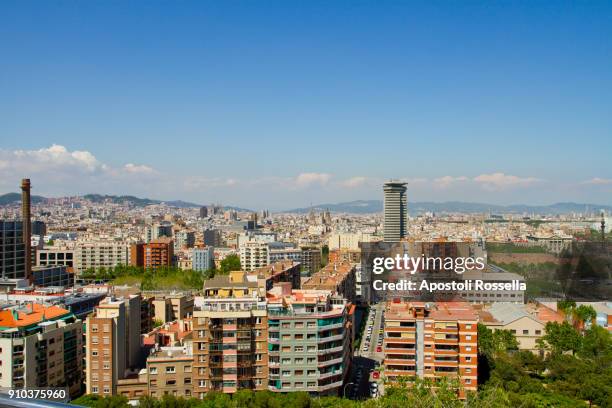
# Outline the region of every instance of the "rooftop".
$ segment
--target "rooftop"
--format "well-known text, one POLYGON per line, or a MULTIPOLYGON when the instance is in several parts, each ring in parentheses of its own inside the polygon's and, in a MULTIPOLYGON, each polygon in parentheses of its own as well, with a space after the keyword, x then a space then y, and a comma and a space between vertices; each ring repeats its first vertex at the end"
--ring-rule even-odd
POLYGON ((48 320, 53 320, 70 314, 72 312, 57 306, 47 306, 35 303, 31 303, 21 307, 16 307, 0 310, 0 328, 13 328, 29 326, 35 324, 48 320))

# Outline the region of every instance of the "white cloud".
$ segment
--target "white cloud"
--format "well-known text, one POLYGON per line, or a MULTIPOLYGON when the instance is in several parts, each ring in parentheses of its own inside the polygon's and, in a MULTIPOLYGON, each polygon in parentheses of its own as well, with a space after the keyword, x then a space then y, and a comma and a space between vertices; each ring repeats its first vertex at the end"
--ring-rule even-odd
POLYGON ((512 175, 508 175, 497 172, 499 173, 483 174, 474 178, 475 182, 480 184, 484 189, 494 191, 517 187, 528 187, 543 180, 529 176, 524 178, 512 175))
POLYGON ((612 185, 612 179, 608 179, 596 177, 592 178, 592 179, 582 182, 582 184, 593 185, 612 185))
POLYGON ((131 163, 127 163, 123 168, 126 172, 131 173, 140 173, 149 174, 154 173, 154 169, 150 167, 145 165, 138 165, 131 163))
POLYGON ((356 176, 343 181, 341 184, 342 186, 350 188, 354 188, 359 187, 367 183, 368 182, 368 178, 361 176, 356 176))
POLYGON ((295 182, 296 187, 307 187, 315 184, 322 185, 326 185, 329 181, 331 179, 331 175, 326 173, 301 173, 296 177, 295 182))
POLYGON ((463 176, 454 177, 452 176, 442 176, 444 177, 440 177, 433 180, 435 186, 439 188, 446 188, 458 182, 462 182, 470 180, 467 177, 463 176))
POLYGON ((91 192, 91 187, 116 187, 122 190, 126 190, 133 185, 133 182, 142 180, 144 176, 157 175, 156 171, 148 165, 128 163, 120 167, 115 167, 101 162, 89 151, 76 150, 71 151, 64 146, 53 143, 51 146, 35 150, 8 150, 0 149, 0 168, 3 174, 0 180, 0 186, 11 191, 17 186, 20 178, 31 177, 38 187, 49 192, 62 192, 66 193, 91 192))
POLYGON ((4 162, 7 168, 17 171, 31 171, 35 172, 52 171, 67 171, 94 172, 101 169, 102 165, 93 154, 87 151, 71 151, 60 145, 54 144, 49 147, 36 150, 17 150, 13 151, 5 150, 0 150, 0 161, 4 162))

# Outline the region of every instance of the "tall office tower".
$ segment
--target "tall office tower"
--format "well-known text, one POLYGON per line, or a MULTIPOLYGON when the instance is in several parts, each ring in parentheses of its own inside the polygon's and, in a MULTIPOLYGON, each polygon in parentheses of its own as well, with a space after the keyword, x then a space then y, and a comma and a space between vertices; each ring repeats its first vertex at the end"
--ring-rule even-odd
POLYGON ((388 302, 386 306, 384 328, 384 366, 386 378, 392 383, 403 377, 408 379, 415 377, 435 379, 443 377, 457 377, 462 385, 459 396, 464 399, 466 391, 477 391, 477 328, 478 318, 472 306, 466 302, 438 302, 434 304, 419 302, 388 302))
POLYGON ((80 393, 82 381, 83 348, 82 341, 83 322, 66 309, 35 303, 30 303, 18 306, 6 306, 0 313, 0 388, 7 389, 56 388, 66 388, 73 398, 80 393))
POLYGON ((138 372, 137 368, 142 365, 141 330, 141 295, 132 295, 126 298, 117 299, 113 297, 107 298, 97 306, 94 313, 89 315, 86 320, 86 393, 104 396, 116 395, 118 381, 138 372))
POLYGON ((26 278, 26 264, 25 247, 23 239, 22 221, 8 221, 0 220, 0 279, 22 279, 26 278))
POLYGON ((276 392, 287 392, 304 391, 321 395, 339 395, 342 387, 349 374, 354 334, 354 307, 343 298, 325 290, 292 290, 290 283, 278 283, 267 293, 269 349, 269 389, 276 392))
POLYGON ((268 332, 265 293, 261 293, 256 277, 252 279, 243 272, 238 271, 222 276, 216 276, 204 283, 204 303, 201 309, 193 312, 193 343, 194 365, 193 369, 194 397, 202 398, 210 391, 220 391, 226 393, 234 393, 240 389, 268 390, 268 332))
POLYGON ((203 234, 204 238, 204 244, 207 246, 217 247, 221 247, 221 233, 219 230, 213 229, 205 229, 203 234))
POLYGON ((22 188, 22 213, 23 235, 22 237, 25 251, 25 273, 27 278, 32 282, 32 272, 31 265, 32 267, 31 244, 31 222, 30 199, 30 191, 31 185, 29 179, 22 179, 21 190, 22 188))
POLYGON ((204 206, 200 208, 199 212, 199 216, 200 218, 204 218, 208 217, 208 208, 205 206, 204 206))
POLYGON ((406 187, 407 183, 391 181, 384 184, 383 188, 384 194, 384 242, 398 242, 407 236, 407 208, 406 187))

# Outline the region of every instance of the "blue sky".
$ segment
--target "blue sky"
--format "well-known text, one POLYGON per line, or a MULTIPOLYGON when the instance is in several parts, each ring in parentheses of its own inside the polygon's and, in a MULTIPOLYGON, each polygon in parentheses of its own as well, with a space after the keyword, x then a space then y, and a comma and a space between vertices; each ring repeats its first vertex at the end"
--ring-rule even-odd
POLYGON ((410 181, 410 200, 454 200, 544 204, 562 200, 612 204, 612 2, 370 2, 366 1, 58 2, 4 1, 0 8, 0 192, 15 191, 20 176, 30 176, 38 193, 52 195, 100 192, 208 202, 217 201, 258 208, 278 209, 323 202, 381 198, 380 182, 392 177, 410 181))

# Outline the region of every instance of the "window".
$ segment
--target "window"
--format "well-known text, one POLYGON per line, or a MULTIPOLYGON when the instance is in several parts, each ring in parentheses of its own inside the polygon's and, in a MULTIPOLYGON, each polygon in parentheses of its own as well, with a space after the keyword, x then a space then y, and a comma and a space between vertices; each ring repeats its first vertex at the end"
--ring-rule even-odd
POLYGON ((92 355, 93 357, 97 357, 98 355, 98 351, 96 350, 92 350, 92 355))
POLYGON ((110 394, 110 387, 108 386, 104 386, 104 391, 103 389, 104 394, 110 394))
POLYGON ((188 377, 184 379, 184 384, 189 385, 187 384, 191 384, 191 379, 192 378, 188 377))
POLYGON ((98 331, 98 325, 92 325, 91 329, 92 333, 97 333, 98 331))
POLYGON ((472 358, 468 356, 468 357, 465 358, 466 362, 471 362, 471 360, 472 358))
POLYGON ((150 374, 157 374, 157 367, 150 367, 150 374))
POLYGON ((473 349, 469 346, 468 346, 464 349, 467 351, 471 351, 473 349))
POLYGON ((291 371, 287 370, 283 370, 282 372, 282 376, 283 376, 287 377, 291 375, 291 371))
POLYGON ((468 324, 464 327, 468 330, 470 330, 472 327, 472 325, 470 324, 468 324))
POLYGON ((471 384, 471 379, 465 379, 466 384, 471 384))
POLYGON ((166 385, 176 385, 176 380, 174 379, 170 379, 172 380, 166 380, 166 385))
POLYGON ((92 386, 91 391, 92 389, 92 393, 98 393, 98 387, 96 386, 92 386))
POLYGON ((535 330, 535 334, 537 335, 541 335, 541 330, 535 330))
POLYGON ((108 362, 104 362, 103 365, 103 369, 107 370, 110 369, 110 363, 108 362))
POLYGON ((174 366, 167 366, 165 370, 166 373, 175 373, 176 371, 174 366))
POLYGON ((470 335, 466 335, 465 338, 467 340, 471 340, 472 338, 472 336, 470 335))
POLYGON ((523 335, 527 335, 529 334, 529 330, 527 329, 525 329, 522 331, 523 335))

